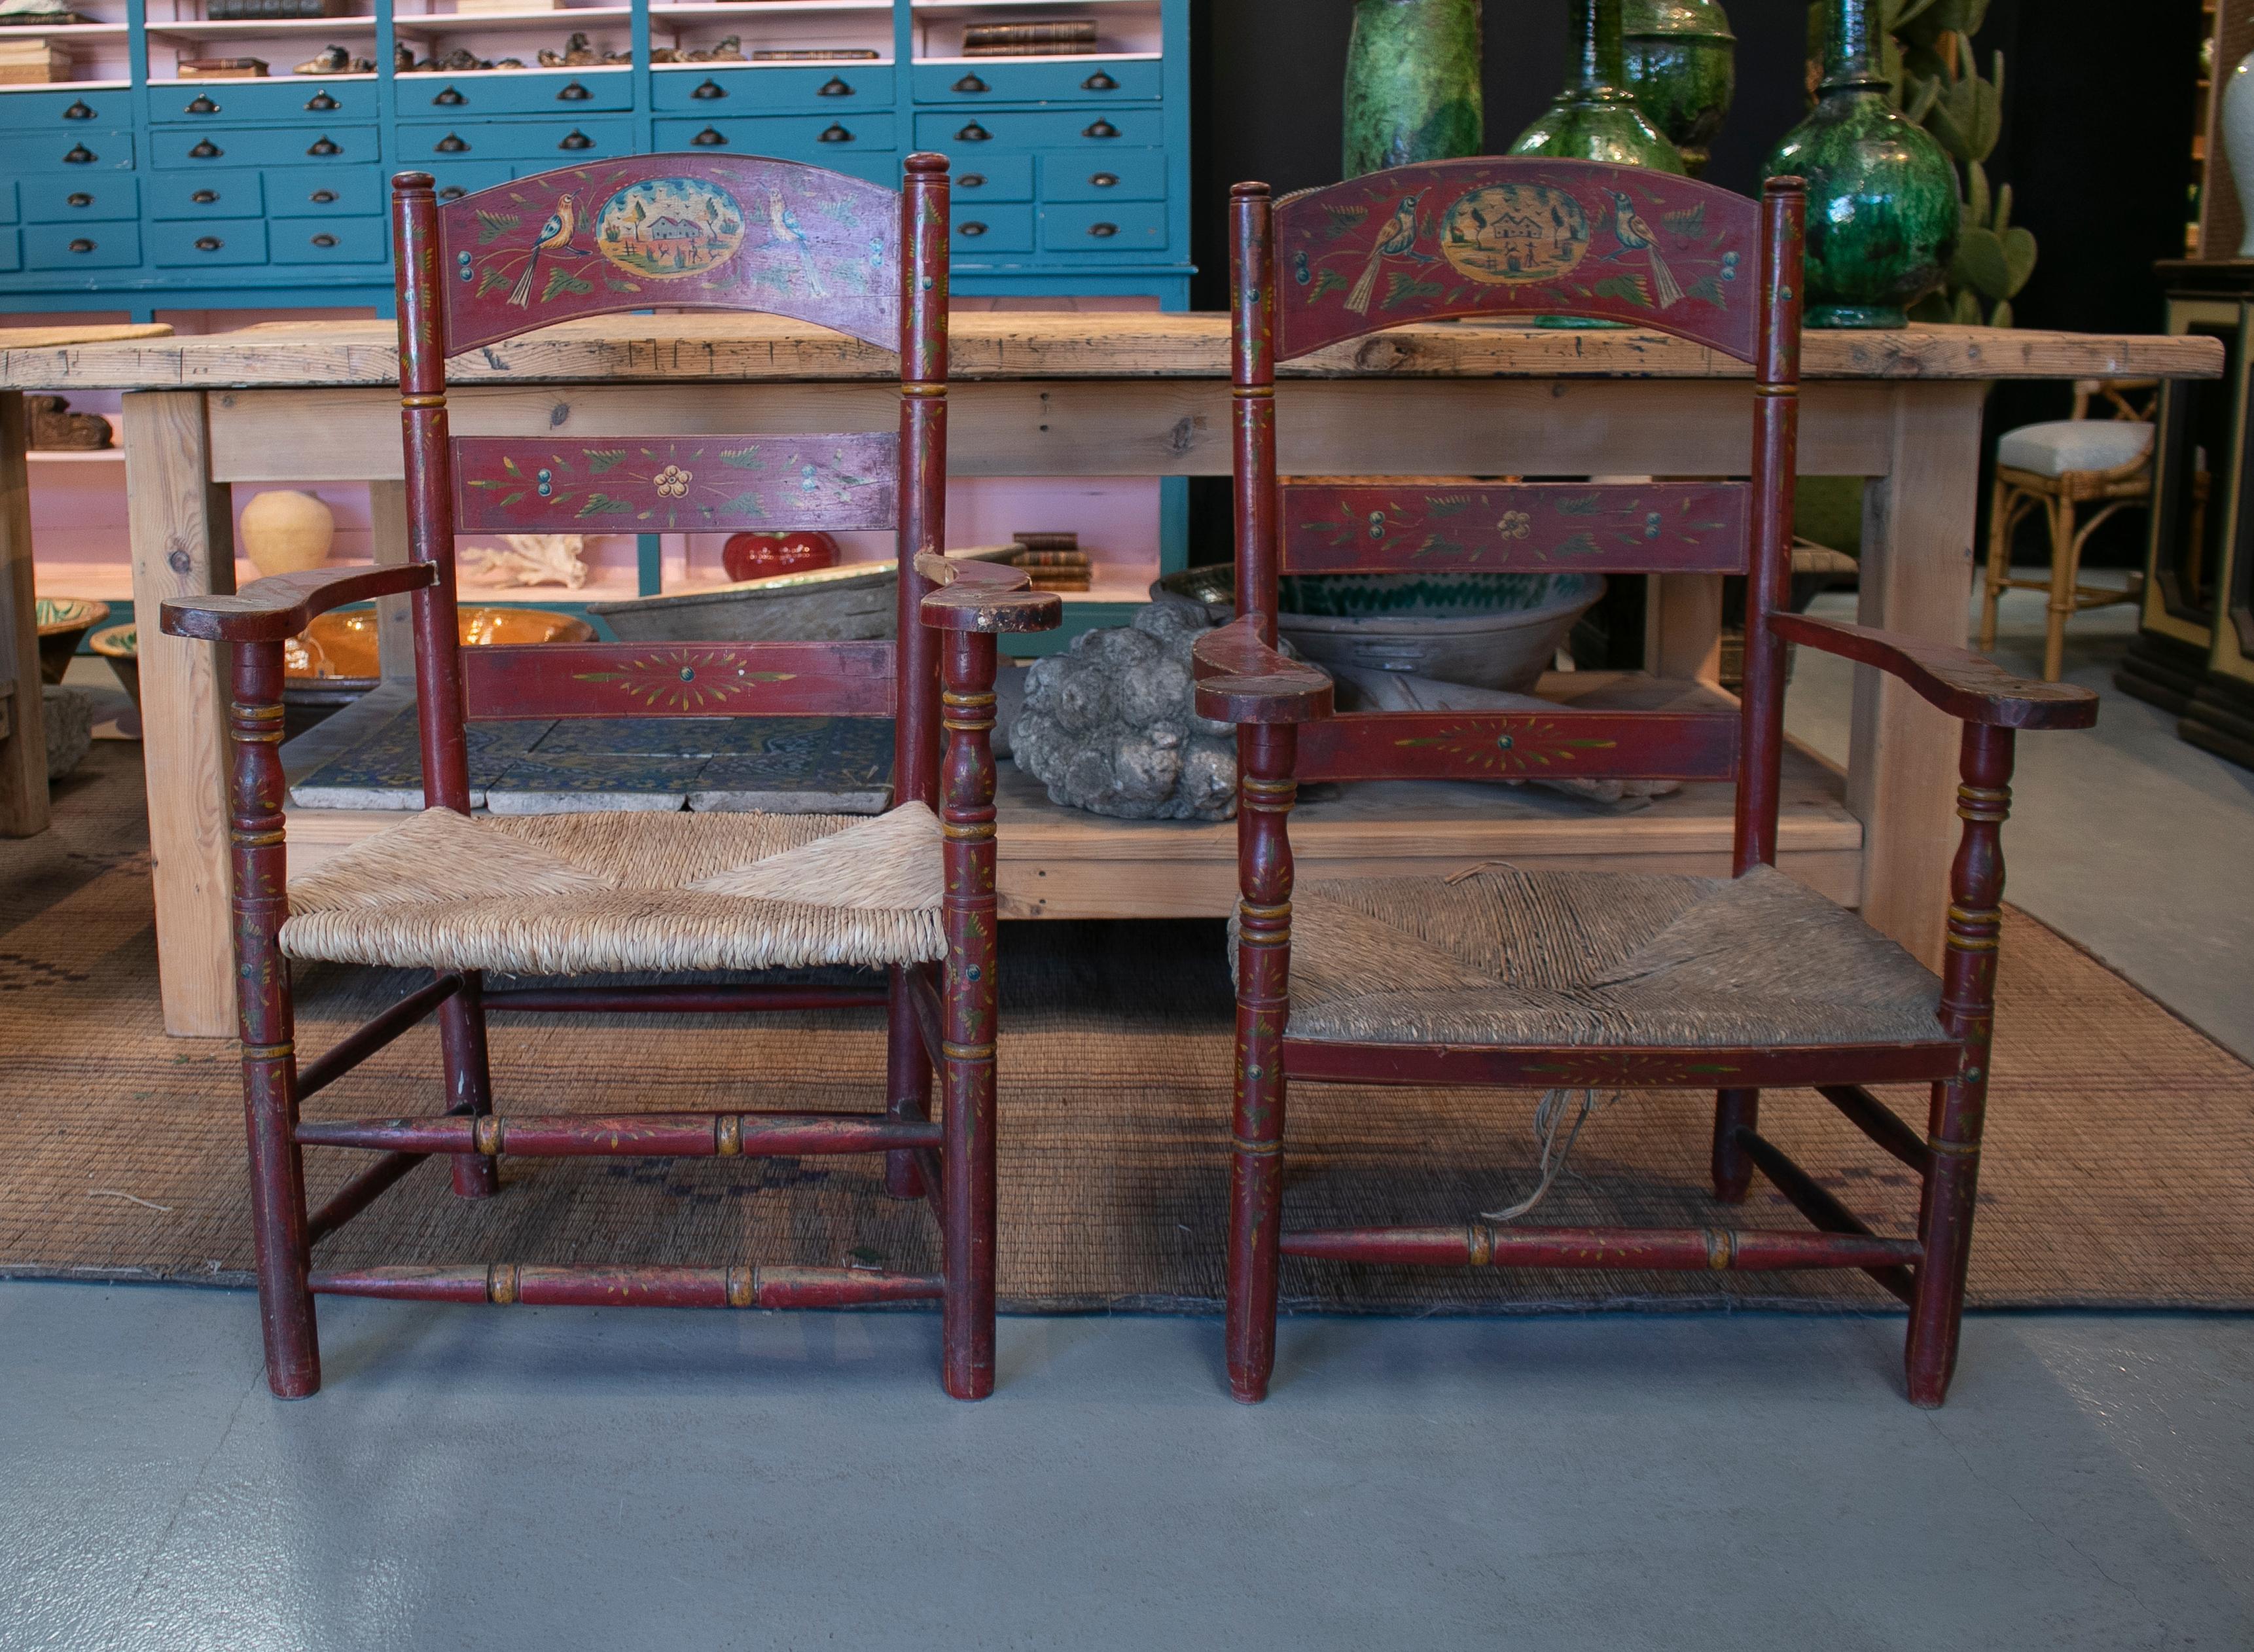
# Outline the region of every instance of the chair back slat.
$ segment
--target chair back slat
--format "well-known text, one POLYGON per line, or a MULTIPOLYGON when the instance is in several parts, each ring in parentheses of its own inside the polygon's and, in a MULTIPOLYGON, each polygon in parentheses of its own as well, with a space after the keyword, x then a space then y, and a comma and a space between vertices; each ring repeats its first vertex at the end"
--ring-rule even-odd
POLYGON ((489 187, 441 207, 439 254, 445 336, 454 354, 560 320, 652 308, 759 311, 811 322, 892 351, 900 347, 900 196, 886 187, 821 168, 764 158, 660 154, 594 162, 489 187))
POLYGON ((1287 360, 1386 327, 1448 318, 1557 315, 1620 322, 1664 331, 1750 361, 1759 338, 1760 211, 1756 203, 1716 186, 1648 170, 1588 162, 1475 157, 1394 168, 1284 199, 1275 205, 1277 360, 1287 360))
POLYGON ((1286 482, 1282 488, 1282 571, 1287 574, 1405 572, 1744 573, 1747 568, 1750 488, 1743 482, 1493 484, 1418 479, 1286 482))
POLYGON ((1649 779, 1729 781, 1737 778, 1740 720, 1734 713, 1561 710, 1522 713, 1397 712, 1342 715, 1309 724, 1299 731, 1296 771, 1301 780, 1649 779))
POLYGON ((457 529, 465 533, 724 531, 741 528, 888 529, 896 526, 899 451, 896 431, 779 437, 618 437, 598 441, 556 442, 512 437, 454 438, 457 529))
POLYGON ((553 644, 465 648, 460 655, 468 716, 481 720, 542 719, 663 716, 674 718, 816 715, 888 717, 895 712, 895 647, 891 641, 798 641, 733 644, 553 644))

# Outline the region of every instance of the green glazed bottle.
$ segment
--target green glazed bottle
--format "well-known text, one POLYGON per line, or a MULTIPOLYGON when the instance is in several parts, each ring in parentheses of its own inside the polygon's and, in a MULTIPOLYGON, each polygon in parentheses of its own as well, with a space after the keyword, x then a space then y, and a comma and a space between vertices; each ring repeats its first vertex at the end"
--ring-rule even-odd
POLYGON ((1624 64, 1621 0, 1576 0, 1568 82, 1546 111, 1522 132, 1508 150, 1510 154, 1628 164, 1677 175, 1684 170, 1679 152, 1639 108, 1627 85, 1624 64))
POLYGON ((1961 222, 1957 181, 1953 165, 1936 139, 1893 107, 1882 67, 1878 0, 1834 0, 1816 108, 1773 152, 1765 169, 1766 176, 1798 174, 1808 187, 1806 252, 1807 326, 1822 328, 1894 328, 1907 326, 1906 307, 1943 284, 1961 222))
POLYGON ((1646 117, 1676 147, 1690 176, 1701 176, 1710 158, 1709 144, 1720 130, 1734 96, 1736 40, 1719 0, 1625 0, 1622 20, 1626 83, 1646 117))
POLYGON ((1477 155, 1484 147, 1480 0, 1355 0, 1345 81, 1345 129, 1342 177, 1351 178, 1411 162, 1477 155))

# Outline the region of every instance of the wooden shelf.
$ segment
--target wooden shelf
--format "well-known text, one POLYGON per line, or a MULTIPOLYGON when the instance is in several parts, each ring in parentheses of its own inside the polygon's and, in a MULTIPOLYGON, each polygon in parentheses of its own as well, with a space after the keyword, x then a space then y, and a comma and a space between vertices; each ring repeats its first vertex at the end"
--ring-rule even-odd
POLYGON ((130 89, 131 80, 124 79, 110 80, 63 80, 43 82, 0 84, 0 94, 50 92, 66 89, 81 91, 130 89))
POLYGON ((629 25, 634 13, 632 6, 564 7, 555 10, 482 14, 439 13, 394 15, 395 32, 408 33, 520 32, 561 29, 566 32, 589 25, 629 25))
MULTIPOLYGON (((376 32, 378 18, 367 13, 329 18, 246 20, 152 22, 147 25, 150 35, 178 39, 198 40, 320 35, 371 35, 376 32)), ((353 78, 343 74, 299 77, 284 74, 245 77, 198 77, 208 80, 278 80, 296 78, 315 79, 374 78, 373 74, 353 78)))

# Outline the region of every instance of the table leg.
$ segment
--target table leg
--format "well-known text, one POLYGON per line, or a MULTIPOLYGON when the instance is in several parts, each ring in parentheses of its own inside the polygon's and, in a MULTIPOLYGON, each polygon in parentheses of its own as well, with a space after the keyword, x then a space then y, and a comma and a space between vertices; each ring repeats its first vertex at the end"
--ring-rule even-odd
MULTIPOLYGON (((1873 478, 1866 492, 1860 566, 1859 622, 1914 637, 1962 646, 1967 640, 1984 384, 1951 382, 1900 386, 1894 390, 1886 476, 1873 478)), ((1954 852, 1953 802, 1956 783, 1957 725, 1899 682, 1868 667, 1856 668, 1847 802, 1865 824, 1863 914, 1932 969, 1941 967, 1950 863, 1954 852)))
MULTIPOLYGON (((403 565, 410 560, 405 482, 379 480, 369 482, 373 556, 378 565, 403 565)), ((386 681, 414 678, 415 666, 410 596, 405 594, 379 598, 379 673, 386 681)))
POLYGON ((13 688, 0 705, 0 836, 26 837, 46 830, 49 823, 49 796, 38 654, 26 459, 28 430, 22 393, 0 391, 0 689, 13 688))
POLYGON ((229 926, 228 838, 224 806, 224 706, 217 648, 212 644, 164 636, 158 626, 159 606, 167 598, 234 590, 232 508, 226 486, 211 482, 205 396, 190 390, 131 393, 122 397, 130 549, 142 689, 144 740, 161 991, 166 1031, 178 1036, 232 1036, 235 1030, 234 958, 229 926))

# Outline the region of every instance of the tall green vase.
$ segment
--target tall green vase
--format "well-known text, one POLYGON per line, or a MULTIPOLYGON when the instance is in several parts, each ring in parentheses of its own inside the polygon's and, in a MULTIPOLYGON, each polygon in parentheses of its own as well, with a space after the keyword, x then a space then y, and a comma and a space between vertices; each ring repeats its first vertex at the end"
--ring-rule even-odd
POLYGON ((1350 178, 1412 162, 1475 155, 1485 147, 1481 72, 1481 0, 1355 0, 1345 83, 1345 130, 1342 177, 1350 178))
POLYGON ((1825 328, 1887 328, 1907 326, 1906 307, 1942 284, 1960 227, 1959 196, 1954 166, 1936 139, 1893 107, 1882 66, 1879 0, 1833 0, 1816 108, 1768 158, 1767 176, 1797 174, 1807 183, 1807 326, 1825 328))
POLYGON ((1552 103, 1512 144, 1508 153, 1631 164, 1679 175, 1684 170, 1681 154, 1640 109, 1627 85, 1623 51, 1621 0, 1576 0, 1567 82, 1552 103))
POLYGON ((1735 94, 1735 38, 1719 0, 1625 0, 1622 22, 1626 83, 1643 113, 1677 149, 1690 176, 1701 175, 1710 158, 1709 144, 1719 130, 1735 94))

